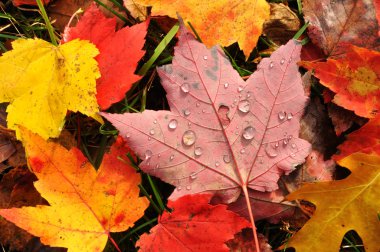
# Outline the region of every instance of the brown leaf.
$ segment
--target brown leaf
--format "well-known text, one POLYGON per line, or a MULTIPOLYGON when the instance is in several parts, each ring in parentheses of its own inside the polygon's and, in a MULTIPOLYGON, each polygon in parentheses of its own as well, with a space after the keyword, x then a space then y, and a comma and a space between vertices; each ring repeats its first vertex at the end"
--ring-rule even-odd
POLYGON ((340 135, 347 130, 356 123, 361 126, 368 120, 358 116, 353 112, 349 110, 347 110, 333 103, 329 103, 327 106, 328 112, 328 114, 331 119, 334 126, 335 132, 337 136, 341 136, 340 135))
MULTIPOLYGON (((234 239, 228 241, 227 244, 231 252, 255 252, 256 250, 252 245, 253 237, 251 229, 243 229, 242 231, 237 234, 235 234, 234 239)), ((268 242, 267 238, 263 235, 259 233, 258 236, 259 243, 261 251, 262 252, 270 252, 272 251, 271 247, 268 243, 268 242)))

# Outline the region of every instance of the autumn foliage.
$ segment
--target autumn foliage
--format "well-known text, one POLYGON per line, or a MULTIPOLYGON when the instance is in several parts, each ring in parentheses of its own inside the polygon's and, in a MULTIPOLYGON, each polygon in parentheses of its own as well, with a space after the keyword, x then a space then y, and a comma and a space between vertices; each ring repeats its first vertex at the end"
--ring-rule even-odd
MULTIPOLYGON (((149 0, 124 1, 124 7, 117 1, 87 4, 88 8, 76 23, 79 11, 72 16, 57 44, 38 38, 20 38, 0 47, 4 52, 0 58, 0 121, 0 243, 14 250, 25 250, 36 236, 45 245, 75 251, 128 251, 268 251, 291 248, 297 251, 338 251, 349 248, 379 251, 380 121, 380 54, 379 1, 350 0, 344 1, 302 1, 302 5, 269 3, 264 0, 203 1, 149 0), (285 26, 292 19, 302 24, 301 13, 308 26, 308 33, 301 41, 300 33, 288 38, 292 25, 285 26), (269 239, 276 227, 281 240, 269 239), (359 241, 354 244, 348 235, 353 232, 359 241), (173 26, 173 18, 179 21, 179 32, 175 38, 178 24, 173 26)), ((13 6, 33 5, 37 2, 13 0, 13 6)), ((52 41, 58 41, 54 32, 47 28, 52 41)), ((43 0, 44 5, 54 6, 43 0)))

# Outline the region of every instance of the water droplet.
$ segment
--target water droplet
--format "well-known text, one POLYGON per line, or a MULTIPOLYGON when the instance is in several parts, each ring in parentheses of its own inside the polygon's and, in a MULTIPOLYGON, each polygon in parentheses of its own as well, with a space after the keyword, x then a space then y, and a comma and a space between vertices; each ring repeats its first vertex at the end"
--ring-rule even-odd
POLYGON ((176 129, 178 124, 177 120, 175 119, 171 119, 173 120, 170 120, 168 125, 169 129, 176 129))
POLYGON ((233 103, 236 104, 238 100, 239 99, 234 99, 233 103))
POLYGON ((189 146, 193 145, 194 144, 196 140, 196 136, 194 132, 195 131, 189 130, 188 130, 184 132, 182 139, 184 145, 189 146))
POLYGON ((148 141, 152 140, 151 139, 151 137, 148 137, 148 141))
POLYGON ((278 117, 281 121, 285 119, 286 115, 286 112, 282 111, 281 110, 278 114, 278 117))
POLYGON ((287 119, 290 120, 293 118, 293 114, 291 113, 290 112, 287 116, 287 119))
POLYGON ((292 139, 292 135, 289 135, 288 138, 288 140, 292 139))
POLYGON ((244 139, 248 140, 252 140, 253 139, 255 134, 255 129, 251 126, 249 126, 245 128, 242 135, 244 139))
POLYGON ((280 62, 281 65, 283 65, 285 61, 285 59, 283 57, 280 62))
POLYGON ((150 135, 154 135, 155 133, 154 129, 151 129, 149 133, 150 135))
POLYGON ((158 154, 158 157, 161 157, 161 154, 158 154))
POLYGON ((269 68, 273 68, 274 64, 272 60, 269 65, 269 68))
POLYGON ((191 186, 189 185, 187 185, 186 188, 186 190, 191 190, 191 186))
POLYGON ((159 168, 159 164, 156 164, 155 168, 158 169, 159 168))
POLYGON ((284 139, 283 142, 284 145, 287 145, 288 143, 288 139, 284 139))
POLYGON ((182 187, 180 186, 179 185, 176 189, 178 190, 176 191, 181 191, 182 187))
POLYGON ((294 143, 292 143, 291 146, 294 150, 296 148, 296 144, 294 143))
POLYGON ((170 157, 170 161, 174 159, 174 155, 172 154, 170 157))
POLYGON ((245 153, 245 149, 244 148, 240 150, 240 153, 243 154, 245 153))
POLYGON ((279 147, 279 143, 277 141, 275 144, 275 148, 278 148, 279 147))
POLYGON ((247 94, 247 98, 250 98, 252 96, 249 94, 247 94))
POLYGON ((191 125, 191 122, 188 122, 188 127, 192 126, 191 125))
POLYGON ((197 178, 197 174, 194 172, 190 174, 190 178, 193 180, 195 180, 197 178))
POLYGON ((185 116, 189 116, 191 112, 187 109, 186 108, 183 112, 185 116))
POLYGON ((203 108, 202 113, 205 113, 207 111, 204 109, 203 108))
POLYGON ((196 107, 199 107, 200 105, 200 103, 198 102, 196 102, 196 107))
POLYGON ((225 82, 227 83, 224 83, 224 88, 228 88, 229 84, 230 83, 225 82))
POLYGON ((217 167, 220 165, 219 161, 216 161, 215 164, 216 168, 217 167))
POLYGON ((292 61, 292 57, 290 57, 288 61, 290 63, 292 61))
POLYGON ((185 93, 188 93, 190 88, 189 84, 185 82, 185 84, 184 82, 181 86, 181 91, 185 93))
POLYGON ((196 147, 194 151, 194 153, 197 157, 198 156, 202 155, 203 151, 201 147, 196 147))
POLYGON ((239 102, 238 107, 239 111, 241 111, 243 113, 248 113, 250 110, 250 102, 247 100, 243 100, 239 102))
POLYGON ((130 133, 127 133, 126 136, 126 138, 130 138, 130 133))
POLYGON ((239 132, 237 131, 236 130, 235 135, 239 135, 239 132))
POLYGON ((229 163, 231 160, 230 156, 229 155, 225 155, 224 154, 223 159, 225 163, 229 163))
POLYGON ((278 156, 277 150, 273 149, 269 144, 266 144, 265 151, 268 156, 272 158, 273 158, 277 156, 278 156))
POLYGON ((203 59, 206 60, 209 58, 207 56, 203 56, 203 59))
POLYGON ((239 93, 243 91, 243 86, 240 85, 238 88, 238 91, 239 93))
POLYGON ((157 122, 157 120, 154 120, 153 123, 156 124, 157 122))
POLYGON ((293 153, 290 154, 291 157, 295 157, 295 154, 293 153))
POLYGON ((151 150, 146 150, 145 153, 145 160, 149 160, 152 156, 153 154, 151 150))

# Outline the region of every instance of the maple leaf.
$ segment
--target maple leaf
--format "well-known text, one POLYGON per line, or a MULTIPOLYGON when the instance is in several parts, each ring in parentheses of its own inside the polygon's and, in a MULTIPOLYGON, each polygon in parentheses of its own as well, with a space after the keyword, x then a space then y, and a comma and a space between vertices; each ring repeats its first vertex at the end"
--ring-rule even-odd
POLYGON ((147 199, 139 197, 139 191, 137 186, 141 181, 140 175, 132 168, 124 162, 118 160, 118 156, 122 156, 128 151, 120 139, 112 146, 110 154, 106 154, 100 167, 97 172, 78 149, 74 148, 69 151, 54 142, 47 142, 40 137, 28 131, 23 130, 22 137, 26 150, 30 167, 39 180, 35 182, 35 187, 48 202, 51 206, 42 206, 5 209, 0 209, 0 215, 36 236, 40 236, 43 243, 53 246, 66 247, 74 251, 102 251, 111 232, 121 232, 132 226, 134 222, 142 216, 148 205, 147 199))
POLYGON ((0 102, 11 102, 7 109, 8 115, 7 119, 9 128, 17 130, 17 125, 22 125, 46 139, 50 137, 57 137, 62 129, 67 110, 77 111, 102 121, 96 113, 99 109, 95 99, 96 89, 96 80, 99 76, 97 64, 93 57, 97 55, 98 51, 93 45, 86 41, 75 40, 57 47, 40 39, 19 39, 12 43, 13 50, 5 53, 0 58, 0 87, 2 91, 0 95, 0 102))
POLYGON ((209 194, 197 194, 193 195, 187 195, 180 198, 173 202, 169 200, 168 207, 174 210, 170 213, 166 212, 160 217, 157 225, 150 230, 150 234, 143 234, 136 245, 140 247, 141 251, 159 251, 170 248, 171 251, 229 251, 225 242, 233 238, 235 233, 239 232, 241 229, 251 226, 247 220, 228 210, 226 205, 212 205, 208 204, 212 196, 209 194))
MULTIPOLYGON (((37 6, 37 4, 36 0, 12 0, 12 4, 17 7, 23 5, 33 5, 37 6)), ((41 0, 42 3, 46 5, 52 0, 41 0)))
POLYGON ((295 41, 291 41, 285 46, 280 47, 270 58, 263 59, 255 73, 245 83, 232 67, 220 47, 214 47, 209 50, 202 44, 195 40, 194 36, 182 25, 178 45, 175 49, 173 64, 160 67, 158 71, 172 111, 154 111, 146 110, 142 114, 136 113, 114 114, 100 113, 117 128, 135 152, 143 161, 140 165, 141 169, 177 187, 171 198, 175 199, 188 193, 214 192, 225 204, 237 199, 242 190, 249 188, 261 191, 271 191, 278 188, 277 181, 281 174, 291 172, 297 164, 302 163, 309 150, 310 144, 298 137, 299 129, 299 119, 302 115, 307 97, 304 96, 301 80, 296 63, 299 59, 300 46, 295 41))
POLYGON ((89 8, 74 28, 66 28, 63 37, 65 42, 78 38, 89 41, 96 45, 100 52, 96 59, 98 62, 101 76, 97 81, 97 100, 102 110, 109 108, 112 104, 121 100, 125 97, 125 93, 131 88, 132 84, 142 77, 134 74, 138 62, 145 53, 142 49, 144 44, 149 21, 130 27, 125 27, 115 32, 116 22, 116 18, 106 18, 94 2, 89 8))
POLYGON ((302 62, 301 65, 308 69, 314 69, 316 77, 320 79, 321 84, 327 87, 337 94, 333 97, 333 102, 349 110, 353 110, 357 115, 369 118, 373 118, 380 109, 380 78, 379 80, 380 71, 379 67, 380 61, 380 52, 373 51, 351 45, 348 49, 347 53, 342 58, 337 60, 328 58, 327 62, 302 62))
POLYGON ((379 27, 376 19, 376 15, 373 1, 357 0, 346 0, 342 1, 328 0, 317 1, 311 0, 304 0, 302 3, 302 9, 306 21, 310 23, 308 27, 308 34, 314 44, 318 45, 328 56, 334 56, 346 52, 345 43, 353 44, 357 46, 366 47, 372 49, 380 49, 380 39, 377 35, 379 27))
POLYGON ((358 130, 348 135, 346 141, 337 148, 341 151, 339 153, 333 156, 334 160, 338 161, 354 153, 358 153, 360 152, 368 154, 375 153, 380 155, 380 116, 376 116, 378 117, 372 119, 366 124, 358 130))
POLYGON ((304 185, 301 189, 291 194, 287 197, 289 200, 302 199, 309 201, 316 205, 317 209, 312 217, 298 233, 290 240, 289 247, 295 247, 297 251, 319 251, 322 247, 325 252, 339 251, 340 246, 342 239, 346 232, 355 229, 362 239, 365 247, 366 251, 379 251, 378 235, 380 232, 380 227, 378 217, 378 212, 380 205, 378 189, 380 185, 380 156, 361 153, 355 153, 339 161, 338 164, 342 166, 350 169, 351 173, 347 178, 339 181, 325 182, 304 185))
POLYGON ((264 0, 257 0, 253 1, 247 0, 232 0, 213 1, 191 0, 179 1, 181 0, 136 0, 135 2, 142 5, 148 5, 153 6, 152 11, 152 15, 162 16, 167 15, 173 18, 177 18, 177 12, 183 17, 186 23, 190 22, 200 36, 205 45, 210 46, 218 44, 223 46, 227 46, 237 41, 247 58, 254 47, 255 47, 258 39, 262 32, 262 27, 265 20, 269 19, 270 15, 270 8, 268 3, 264 0))

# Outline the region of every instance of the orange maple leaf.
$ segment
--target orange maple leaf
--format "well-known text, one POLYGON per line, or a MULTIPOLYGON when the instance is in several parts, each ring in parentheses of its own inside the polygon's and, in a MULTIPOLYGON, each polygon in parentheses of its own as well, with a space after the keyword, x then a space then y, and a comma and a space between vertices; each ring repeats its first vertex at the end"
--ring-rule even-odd
POLYGON ((143 216, 144 212, 148 205, 148 199, 139 197, 139 190, 137 185, 141 182, 140 176, 126 163, 118 160, 118 156, 123 156, 128 150, 120 138, 112 147, 110 154, 106 154, 100 167, 97 172, 79 150, 75 147, 69 151, 58 144, 51 142, 47 142, 37 135, 22 128, 22 139, 27 152, 29 166, 39 180, 35 182, 35 187, 48 202, 51 206, 42 206, 5 209, 0 209, 0 215, 36 236, 40 236, 43 243, 52 246, 65 247, 72 251, 102 251, 106 244, 108 237, 117 246, 110 236, 110 232, 121 232, 132 226, 136 220, 143 216))

